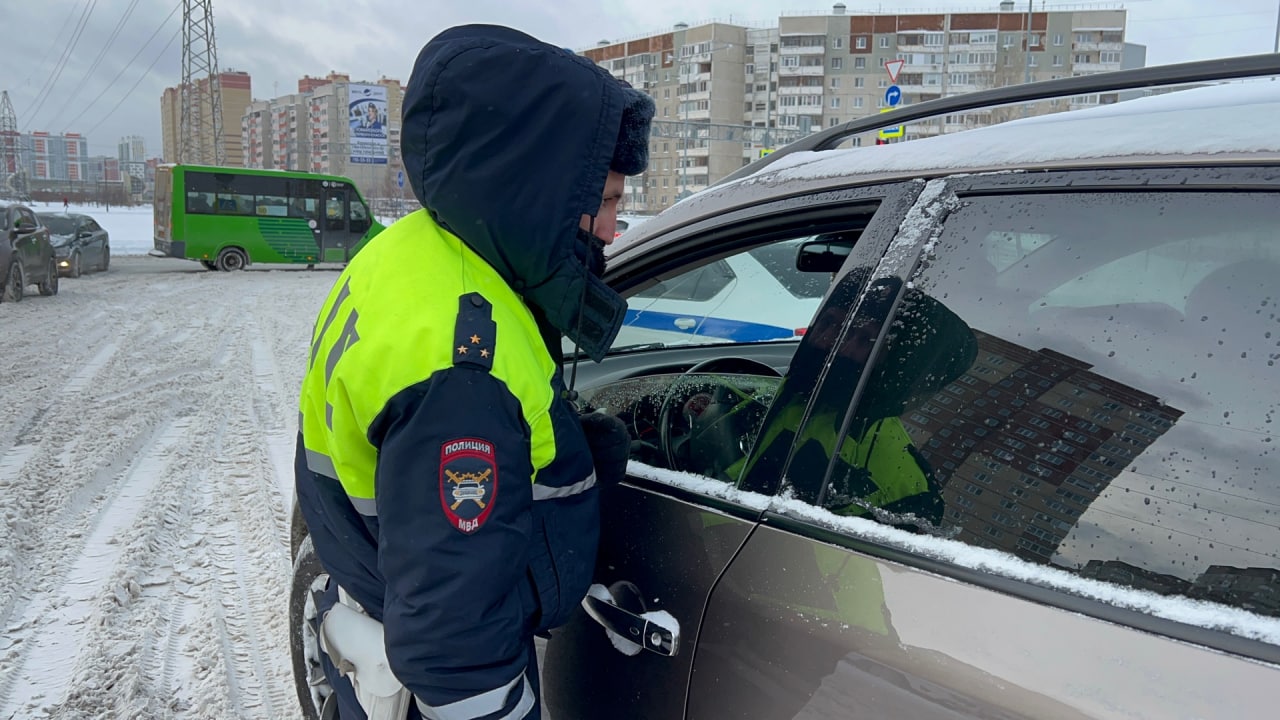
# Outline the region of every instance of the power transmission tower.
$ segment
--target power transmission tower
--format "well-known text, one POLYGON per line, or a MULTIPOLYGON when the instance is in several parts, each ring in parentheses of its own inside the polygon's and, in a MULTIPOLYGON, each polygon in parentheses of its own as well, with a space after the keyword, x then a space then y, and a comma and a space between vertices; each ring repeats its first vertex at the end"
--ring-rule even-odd
POLYGON ((220 76, 218 69, 212 7, 212 0, 183 0, 183 34, 180 137, 178 162, 183 163, 198 163, 220 165, 226 163, 222 123, 220 76))
POLYGON ((0 179, 6 182, 12 190, 20 194, 26 192, 25 174, 20 155, 17 115, 6 91, 0 91, 0 179))

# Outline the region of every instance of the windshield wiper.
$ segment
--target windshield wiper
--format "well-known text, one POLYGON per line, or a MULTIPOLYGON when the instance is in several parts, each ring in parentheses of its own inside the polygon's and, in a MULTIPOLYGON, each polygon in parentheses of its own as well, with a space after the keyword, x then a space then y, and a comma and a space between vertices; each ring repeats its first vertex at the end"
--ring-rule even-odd
MULTIPOLYGON (((641 343, 612 347, 607 351, 607 355, 655 349, 661 349, 669 347, 666 343, 656 342, 641 343)), ((587 357, 584 351, 579 350, 575 353, 565 353, 562 357, 566 360, 573 359, 574 357, 583 358, 587 357)))

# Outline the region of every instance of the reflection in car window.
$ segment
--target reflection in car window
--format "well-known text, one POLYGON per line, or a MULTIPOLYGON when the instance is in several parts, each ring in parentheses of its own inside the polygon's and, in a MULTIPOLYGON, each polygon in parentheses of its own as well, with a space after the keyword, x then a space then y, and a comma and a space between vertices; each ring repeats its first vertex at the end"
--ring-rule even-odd
POLYGON ((624 325, 613 345, 615 349, 645 345, 740 343, 799 339, 809 324, 830 282, 830 272, 803 272, 796 267, 797 254, 802 243, 814 236, 804 236, 750 249, 682 271, 630 296, 624 325))
POLYGON ((796 298, 821 298, 829 286, 829 277, 822 273, 802 272, 796 268, 796 258, 802 239, 768 245, 749 251, 750 255, 775 277, 782 286, 796 298))
MULTIPOLYGON (((1280 615, 1280 464, 1274 446, 1279 351, 1280 199, 1271 193, 1169 193, 971 197, 949 218, 932 258, 913 284, 923 298, 945 299, 945 313, 969 329, 975 348, 970 361, 951 356, 966 340, 944 329, 927 339, 899 330, 928 315, 930 327, 939 327, 940 310, 922 312, 907 292, 838 461, 851 469, 825 488, 823 503, 892 511, 894 499, 873 482, 879 471, 864 453, 866 432, 890 411, 897 426, 889 439, 918 461, 914 487, 937 486, 937 496, 914 508, 940 520, 940 531, 974 545, 1007 551, 1021 558, 1163 594, 1213 600, 1272 616, 1280 615), (905 345, 939 346, 925 355, 943 354, 941 366, 923 386, 910 380, 912 368, 894 360, 905 345), (1040 238, 1012 250, 1009 238, 1040 238)), ((905 477, 905 460, 892 469, 905 477)))

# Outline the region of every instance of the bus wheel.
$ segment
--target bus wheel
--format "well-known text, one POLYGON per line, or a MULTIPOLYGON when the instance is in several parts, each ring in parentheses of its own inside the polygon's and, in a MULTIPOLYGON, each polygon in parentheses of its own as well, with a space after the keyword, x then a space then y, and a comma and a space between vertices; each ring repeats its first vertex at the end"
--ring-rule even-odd
POLYGON ((223 249, 219 254, 216 261, 216 268, 223 271, 235 271, 245 269, 248 263, 248 259, 246 253, 239 248, 233 247, 229 247, 223 249))
POLYGON ((218 270, 218 266, 215 262, 207 260, 201 260, 199 261, 207 270, 214 271, 218 270))

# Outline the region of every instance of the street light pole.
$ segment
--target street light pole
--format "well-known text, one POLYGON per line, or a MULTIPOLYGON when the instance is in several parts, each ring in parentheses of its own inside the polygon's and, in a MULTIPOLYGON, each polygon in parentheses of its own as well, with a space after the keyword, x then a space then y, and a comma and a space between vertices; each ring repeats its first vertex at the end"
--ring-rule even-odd
POLYGON ((1280 54, 1280 3, 1278 3, 1277 10, 1277 20, 1275 38, 1273 51, 1280 54))
MULTIPOLYGON (((1031 81, 1031 67, 1030 63, 1031 57, 1031 38, 1033 15, 1033 0, 1028 0, 1028 6, 1026 24, 1024 58, 1024 84, 1029 84, 1031 81)), ((1023 117, 1028 116, 1029 104, 1023 104, 1023 117)))
POLYGON ((688 141, 691 130, 688 120, 688 83, 682 81, 681 83, 684 87, 683 99, 681 101, 681 113, 682 119, 681 126, 682 130, 680 139, 681 145, 680 163, 681 197, 683 197, 686 191, 687 157, 688 141))
MULTIPOLYGON (((682 134, 682 142, 680 159, 681 167, 681 190, 680 197, 683 198, 687 192, 687 166, 688 148, 690 140, 694 133, 688 119, 689 109, 689 102, 688 97, 690 93, 689 87, 691 83, 680 83, 686 87, 683 96, 681 117, 682 134)), ((708 94, 714 82, 714 73, 713 54, 717 51, 734 47, 734 43, 724 43, 717 45, 714 35, 709 42, 707 53, 697 53, 691 54, 690 58, 697 58, 704 54, 708 57, 711 67, 708 74, 712 78, 708 82, 708 94)), ((693 78, 699 74, 695 72, 693 78)))

